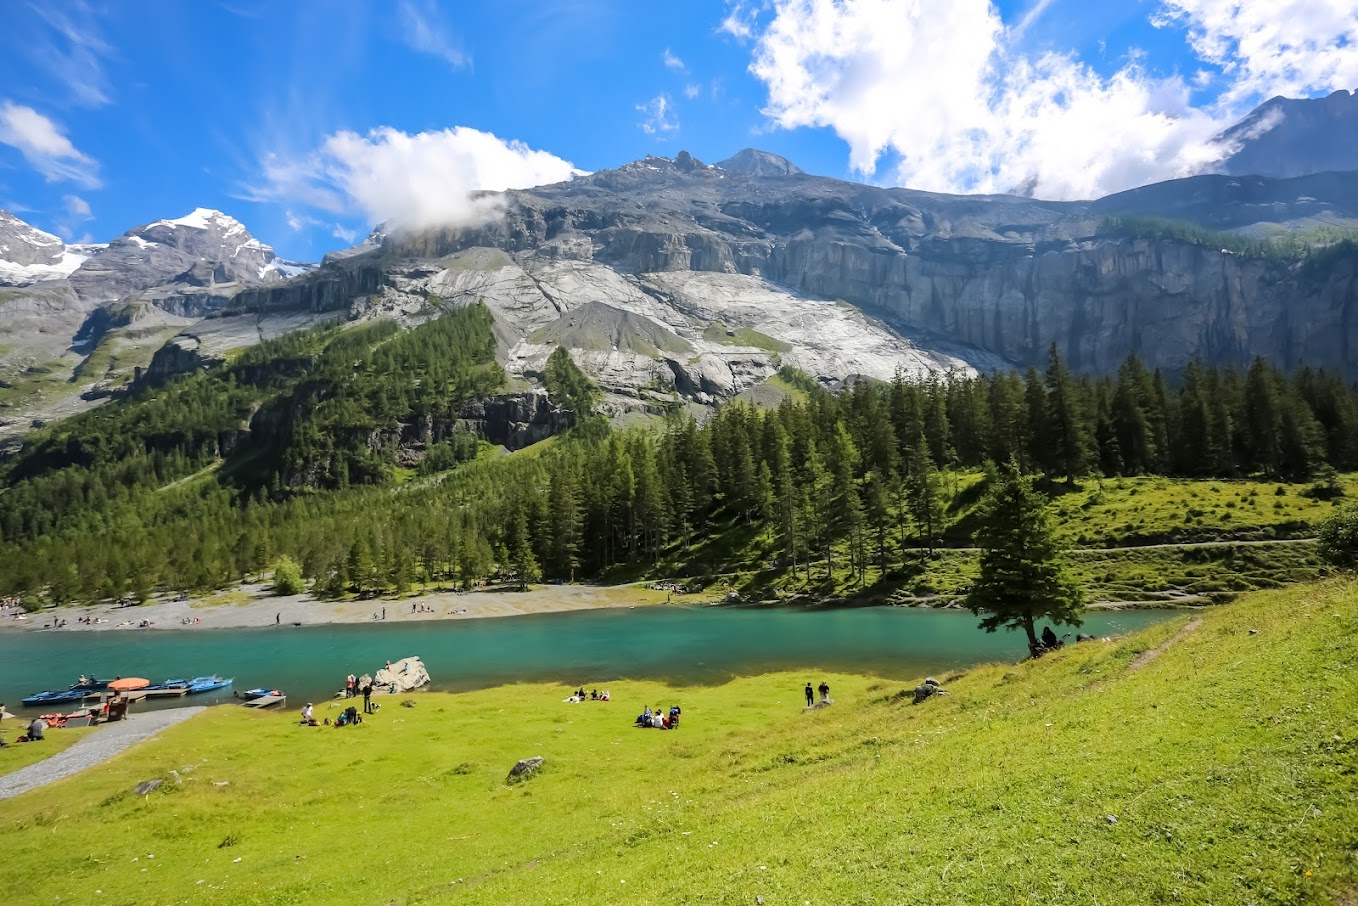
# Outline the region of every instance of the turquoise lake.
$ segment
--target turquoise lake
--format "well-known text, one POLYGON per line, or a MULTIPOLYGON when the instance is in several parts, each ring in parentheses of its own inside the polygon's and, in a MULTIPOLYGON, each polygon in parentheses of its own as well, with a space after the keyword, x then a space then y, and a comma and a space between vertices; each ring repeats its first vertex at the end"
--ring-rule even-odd
MULTIPOLYGON (((681 685, 708 684, 736 676, 791 669, 804 670, 811 681, 819 671, 860 672, 905 681, 978 663, 1021 660, 1026 650, 1021 633, 982 633, 969 612, 881 607, 822 609, 657 606, 542 615, 383 625, 368 624, 196 631, 150 630, 7 632, 0 634, 0 702, 19 713, 21 697, 45 689, 65 688, 81 674, 139 676, 154 681, 214 673, 234 678, 236 690, 262 686, 282 689, 293 703, 327 698, 342 686, 346 673, 370 673, 387 661, 415 654, 424 660, 437 690, 466 691, 520 681, 548 681, 567 687, 602 687, 623 678, 659 679, 681 685)), ((1098 636, 1126 633, 1170 617, 1173 611, 1115 611, 1089 613, 1082 631, 1098 636)), ((230 701, 230 691, 139 706, 153 707, 230 701)))

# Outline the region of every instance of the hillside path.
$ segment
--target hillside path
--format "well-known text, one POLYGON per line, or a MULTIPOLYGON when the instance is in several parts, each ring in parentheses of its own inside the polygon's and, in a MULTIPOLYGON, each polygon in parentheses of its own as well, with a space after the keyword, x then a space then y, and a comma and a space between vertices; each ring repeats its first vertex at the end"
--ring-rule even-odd
POLYGON ((132 715, 125 720, 104 725, 66 750, 41 761, 0 777, 0 800, 10 798, 74 774, 105 761, 136 743, 146 740, 162 730, 181 722, 204 710, 204 706, 191 706, 132 715))
POLYGON ((1128 666, 1128 670, 1138 670, 1148 665, 1187 635, 1201 626, 1204 621, 1200 618, 1194 618, 1170 638, 1155 648, 1141 653, 1128 666))
MULTIPOLYGON (((1227 540, 1192 542, 1176 542, 1092 548, 1070 548, 1065 552, 1075 554, 1093 554, 1165 549, 1200 549, 1230 547, 1245 547, 1308 544, 1315 543, 1318 539, 1314 537, 1300 538, 1252 540, 1227 540)), ((946 547, 940 546, 933 550, 940 552, 980 552, 980 547, 946 547)), ((930 549, 922 547, 904 548, 908 552, 922 553, 930 549)))

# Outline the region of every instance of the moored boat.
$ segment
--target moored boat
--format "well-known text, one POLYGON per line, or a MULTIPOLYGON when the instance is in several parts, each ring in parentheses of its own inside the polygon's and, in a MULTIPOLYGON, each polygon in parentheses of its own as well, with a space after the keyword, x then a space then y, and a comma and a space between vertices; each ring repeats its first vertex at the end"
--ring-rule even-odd
POLYGON ((169 679, 161 683, 153 684, 146 687, 141 691, 151 692, 168 690, 187 689, 190 685, 190 681, 182 678, 169 679))
POLYGON ((267 696, 279 696, 282 694, 279 690, 266 688, 262 687, 248 690, 238 693, 239 697, 247 701, 267 696))
POLYGON ((220 677, 216 675, 197 677, 188 682, 188 694, 200 694, 226 688, 232 685, 233 679, 220 677))
POLYGON ((24 705, 29 706, 82 701, 86 698, 95 696, 99 694, 99 690, 78 684, 66 690, 46 691, 26 697, 21 700, 24 705))

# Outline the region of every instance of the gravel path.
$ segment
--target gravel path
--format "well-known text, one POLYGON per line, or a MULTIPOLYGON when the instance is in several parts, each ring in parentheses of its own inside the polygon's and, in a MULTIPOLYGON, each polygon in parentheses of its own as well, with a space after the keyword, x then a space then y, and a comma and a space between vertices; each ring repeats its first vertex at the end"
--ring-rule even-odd
POLYGON ((65 750, 42 761, 0 777, 0 800, 9 798, 74 774, 108 759, 134 744, 147 739, 164 729, 174 725, 204 710, 203 705, 135 714, 124 720, 101 726, 93 733, 65 750))

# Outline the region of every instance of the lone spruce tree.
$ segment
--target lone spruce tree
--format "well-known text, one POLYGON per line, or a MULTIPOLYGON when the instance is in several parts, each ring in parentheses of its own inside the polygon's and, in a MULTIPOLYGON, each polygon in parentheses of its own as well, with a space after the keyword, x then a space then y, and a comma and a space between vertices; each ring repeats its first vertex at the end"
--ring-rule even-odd
POLYGON ((1012 462, 997 470, 981 506, 981 522, 977 539, 981 552, 980 575, 967 597, 967 607, 978 616, 985 615, 979 625, 989 633, 1001 629, 1023 628, 1032 650, 1037 644, 1036 622, 1045 619, 1053 623, 1079 626, 1084 608, 1082 591, 1077 582, 1067 573, 1061 561, 1061 548, 1053 532, 1046 502, 1012 462))

